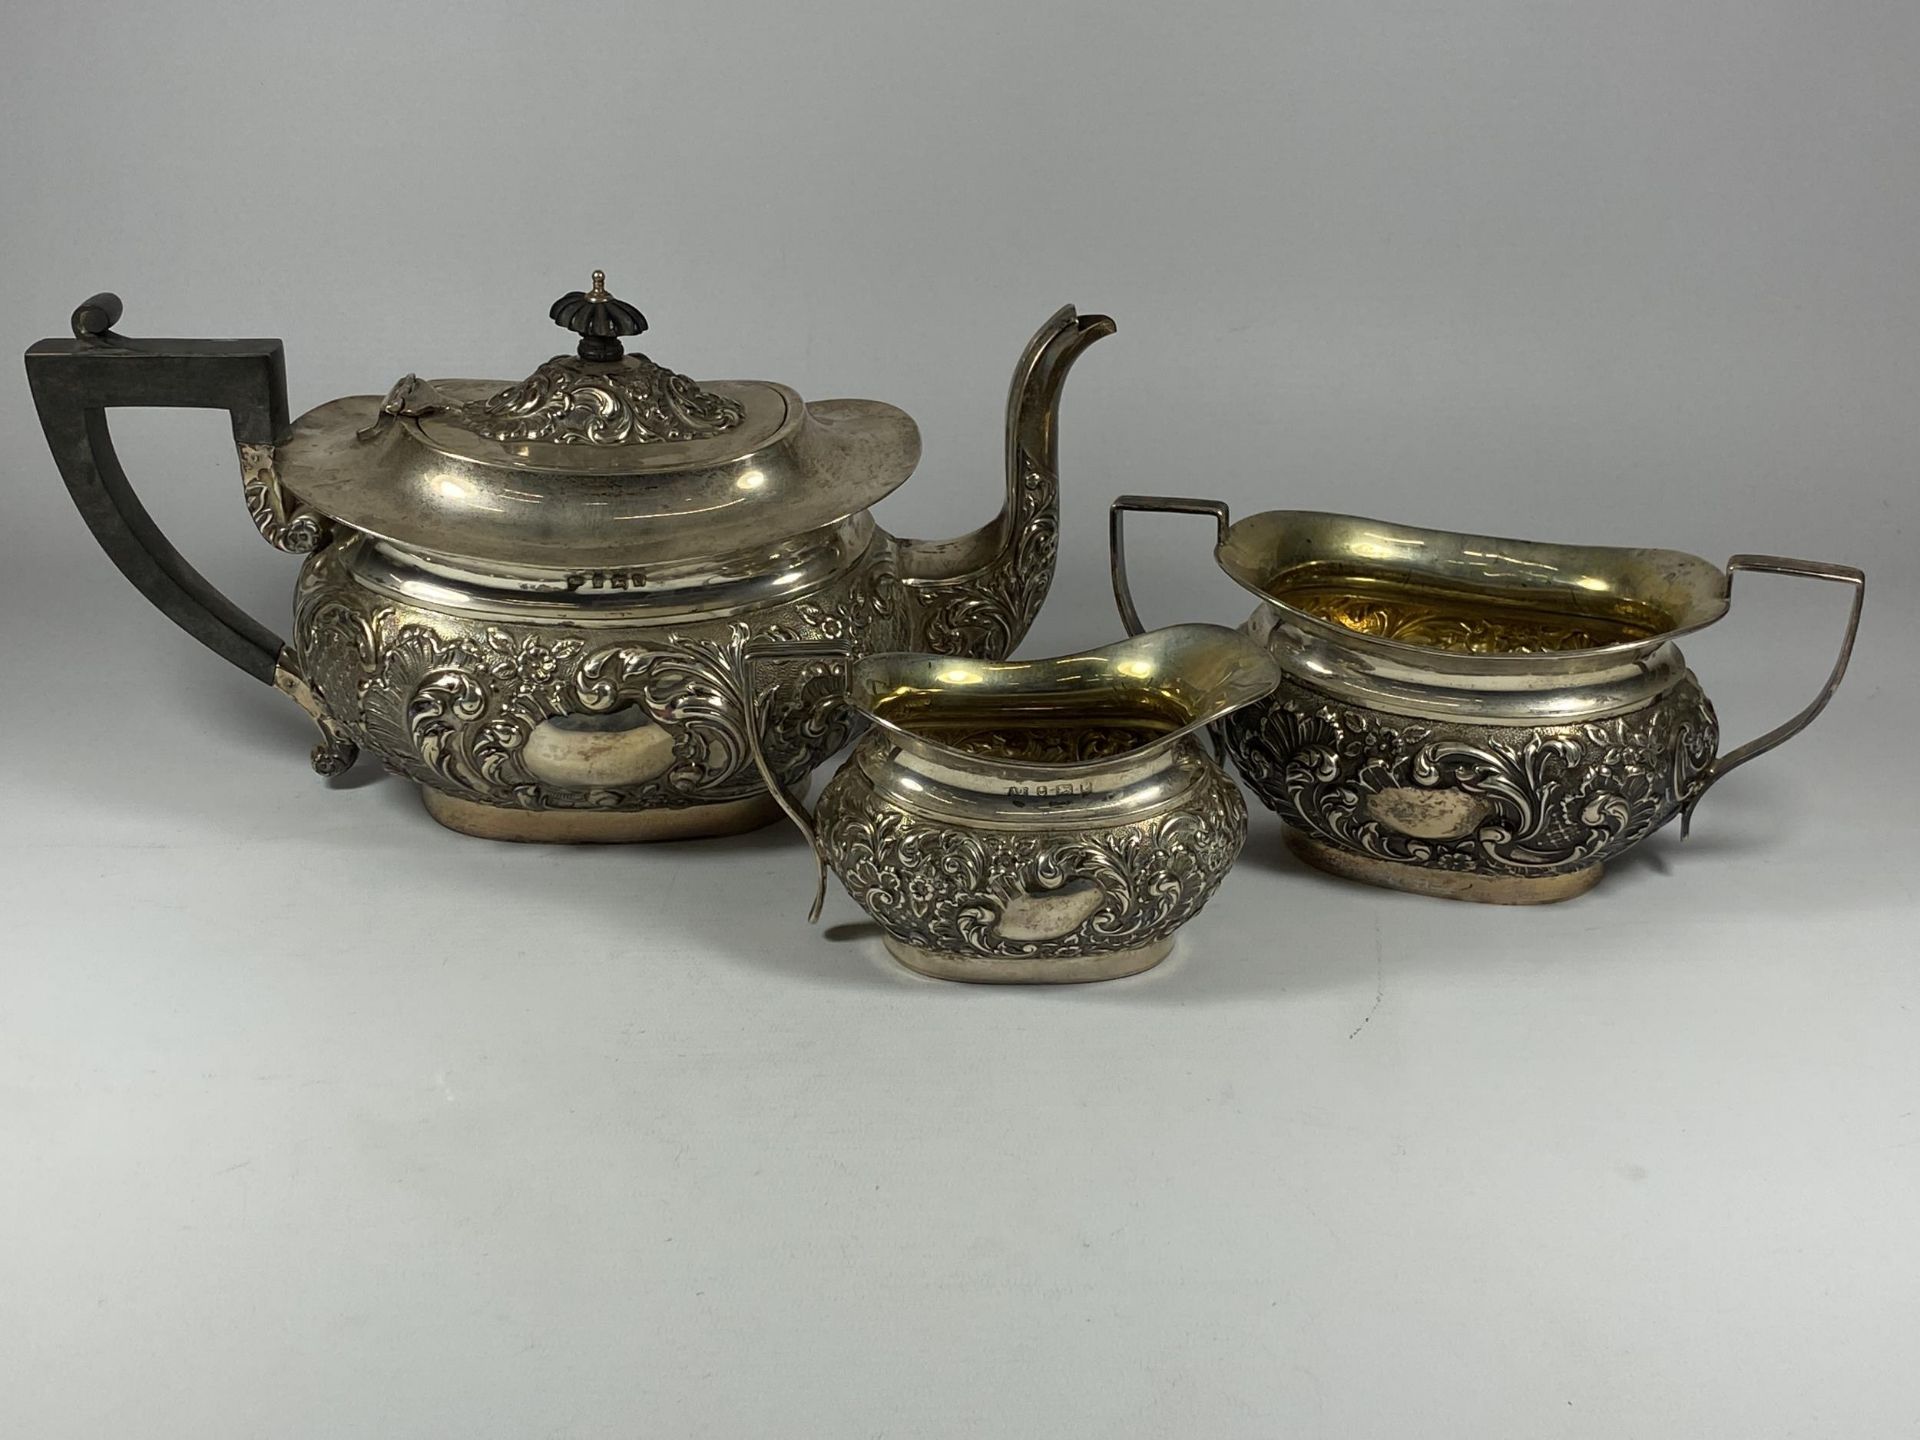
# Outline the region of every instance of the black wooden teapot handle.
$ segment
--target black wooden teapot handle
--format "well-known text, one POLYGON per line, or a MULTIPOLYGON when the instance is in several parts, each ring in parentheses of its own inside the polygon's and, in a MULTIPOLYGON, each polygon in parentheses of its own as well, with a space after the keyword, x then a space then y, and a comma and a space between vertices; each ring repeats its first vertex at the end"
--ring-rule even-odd
MULTIPOLYGON (((211 408, 229 411, 236 446, 268 454, 289 428, 283 344, 278 339, 133 339, 113 333, 123 309, 118 296, 101 292, 72 313, 73 338, 49 338, 25 352, 27 375, 46 440, 82 518, 115 564, 156 607, 206 646, 253 677, 290 695, 320 724, 326 739, 314 752, 315 769, 332 774, 352 763, 352 748, 336 735, 279 637, 222 595, 179 554, 140 502, 115 452, 105 413, 115 407, 211 408)), ((325 537, 317 518, 302 516, 291 537, 281 534, 284 549, 311 549, 325 537)), ((270 528, 257 514, 264 535, 270 528)))

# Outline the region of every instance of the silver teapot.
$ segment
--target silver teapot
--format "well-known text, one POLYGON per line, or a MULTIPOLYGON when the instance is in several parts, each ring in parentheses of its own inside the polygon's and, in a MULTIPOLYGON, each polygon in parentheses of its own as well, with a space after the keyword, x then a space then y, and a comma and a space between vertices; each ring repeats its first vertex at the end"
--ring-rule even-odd
MULTIPOLYGON (((1111 320, 1063 308, 1032 338, 1015 371, 1007 412, 1006 497, 1000 515, 977 531, 941 542, 901 541, 877 527, 869 508, 908 479, 921 454, 918 427, 902 410, 871 400, 805 401, 787 385, 758 381, 697 382, 622 346, 648 325, 594 273, 591 289, 562 296, 549 313, 578 343, 519 381, 403 378, 384 394, 335 399, 290 422, 280 340, 139 340, 114 333, 122 302, 98 294, 72 315, 73 338, 41 341, 26 353, 27 370, 47 440, 81 514, 116 565, 169 617, 224 658, 291 697, 320 727, 314 769, 340 773, 365 749, 420 786, 433 818, 467 834, 516 840, 619 841, 733 833, 779 816, 751 758, 746 654, 757 644, 828 641, 853 654, 908 649, 985 659, 1005 657, 1026 633, 1053 579, 1057 545, 1056 416, 1064 376, 1084 347, 1115 329, 1111 320), (133 492, 113 448, 104 412, 119 405, 218 408, 230 411, 246 506, 263 540, 303 556, 289 641, 228 602, 172 548, 133 492)), ((816 671, 799 673, 759 699, 770 766, 793 784, 847 740, 845 712, 816 671)))

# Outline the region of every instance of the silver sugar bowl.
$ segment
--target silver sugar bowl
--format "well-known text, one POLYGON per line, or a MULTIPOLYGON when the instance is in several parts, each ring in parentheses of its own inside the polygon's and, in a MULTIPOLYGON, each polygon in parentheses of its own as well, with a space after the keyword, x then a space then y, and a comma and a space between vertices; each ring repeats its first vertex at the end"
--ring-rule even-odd
POLYGON ((1304 861, 1338 875, 1415 893, 1498 903, 1538 903, 1576 896, 1599 881, 1605 865, 1679 815, 1683 832, 1709 785, 1797 733, 1821 712, 1845 673, 1860 619, 1865 577, 1856 568, 1768 556, 1737 555, 1723 568, 1681 551, 1559 545, 1433 530, 1321 512, 1269 511, 1231 523, 1226 506, 1214 500, 1124 495, 1111 507, 1111 559, 1116 600, 1130 632, 1140 629, 1126 574, 1123 517, 1130 511, 1199 513, 1217 522, 1216 563, 1261 602, 1243 629, 1278 660, 1284 675, 1273 695, 1227 718, 1222 734, 1243 779, 1286 822, 1288 843, 1304 861), (1851 587, 1851 606, 1838 657, 1819 695, 1797 715, 1763 736, 1722 755, 1714 710, 1675 642, 1727 614, 1733 574, 1744 571, 1825 579, 1851 587))

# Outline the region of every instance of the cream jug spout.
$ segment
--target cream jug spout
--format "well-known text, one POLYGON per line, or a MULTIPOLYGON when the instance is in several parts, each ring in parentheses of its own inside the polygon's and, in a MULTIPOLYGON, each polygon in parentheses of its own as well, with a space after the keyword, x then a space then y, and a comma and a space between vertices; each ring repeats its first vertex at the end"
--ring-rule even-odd
POLYGON ((1082 315, 1069 305, 1056 313, 1031 339, 1015 369, 1007 407, 1006 498, 1000 514, 986 526, 952 540, 901 542, 901 579, 912 601, 915 646, 930 652, 993 659, 1008 656, 1027 632, 1050 586, 1057 559, 1058 518, 1057 425, 1060 395, 1069 369, 1086 347, 1117 329, 1105 315, 1082 315))

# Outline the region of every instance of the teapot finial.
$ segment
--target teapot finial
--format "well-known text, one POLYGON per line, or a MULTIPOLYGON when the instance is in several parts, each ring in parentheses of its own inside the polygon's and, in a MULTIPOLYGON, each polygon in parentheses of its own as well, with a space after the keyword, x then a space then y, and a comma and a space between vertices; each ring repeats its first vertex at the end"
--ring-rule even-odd
POLYGON ((582 360, 601 362, 618 361, 624 353, 619 337, 637 335, 649 328, 644 315, 635 307, 614 297, 605 289, 605 272, 595 269, 590 290, 569 292, 554 303, 549 316, 558 324, 580 335, 577 352, 582 360))

